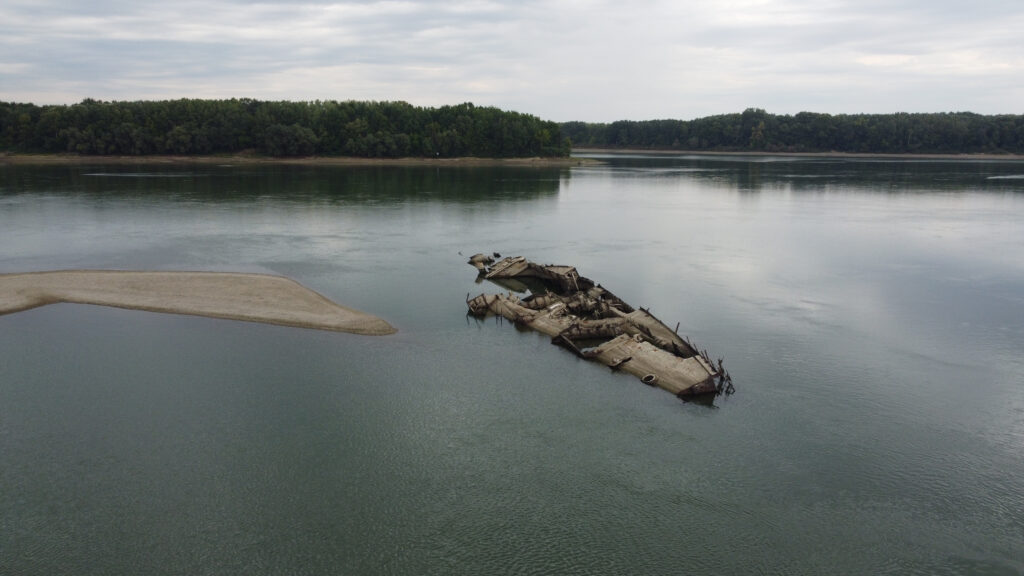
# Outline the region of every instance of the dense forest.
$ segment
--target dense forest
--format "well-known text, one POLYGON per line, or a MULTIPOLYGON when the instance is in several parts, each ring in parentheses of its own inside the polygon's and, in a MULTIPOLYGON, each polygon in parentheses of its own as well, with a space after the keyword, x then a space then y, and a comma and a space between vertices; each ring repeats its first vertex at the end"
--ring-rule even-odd
POLYGON ((609 123, 568 122, 561 124, 562 132, 577 147, 623 148, 707 151, 828 152, 869 153, 1024 153, 1024 115, 982 115, 970 113, 917 113, 834 115, 804 112, 793 115, 777 115, 753 108, 740 113, 712 116, 687 121, 681 120, 620 121, 609 123))
POLYGON ((0 151, 35 153, 73 153, 91 155, 138 155, 157 154, 196 155, 250 152, 272 156, 443 157, 556 157, 569 155, 569 142, 561 136, 558 124, 525 114, 465 104, 435 108, 416 107, 404 102, 317 101, 313 102, 261 101, 249 99, 214 100, 186 99, 163 101, 100 101, 88 99, 74 105, 43 105, 0 102, 0 151))
POLYGON ((88 99, 74 105, 43 105, 0 102, 0 151, 32 153, 73 153, 91 155, 136 155, 159 154, 189 155, 255 153, 271 156, 442 157, 567 157, 570 146, 705 151, 823 152, 878 153, 1024 153, 1024 115, 982 115, 970 113, 920 113, 834 115, 804 112, 793 115, 777 115, 753 108, 737 113, 686 120, 615 121, 611 123, 549 122, 530 115, 467 103, 436 108, 416 107, 404 102, 321 101, 309 102, 186 99, 163 101, 100 101, 88 99))

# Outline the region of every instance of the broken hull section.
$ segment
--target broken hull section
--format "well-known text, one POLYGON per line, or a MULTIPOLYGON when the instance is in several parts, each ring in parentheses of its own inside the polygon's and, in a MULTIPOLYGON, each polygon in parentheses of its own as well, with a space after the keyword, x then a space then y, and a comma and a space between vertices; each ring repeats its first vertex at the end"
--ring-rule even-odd
POLYGON ((644 309, 634 309, 616 296, 587 278, 580 276, 572 266, 540 266, 521 257, 504 258, 491 266, 478 266, 481 278, 496 282, 530 279, 533 285, 540 283, 544 288, 522 298, 513 294, 483 294, 467 299, 469 314, 479 317, 495 314, 520 325, 551 336, 553 343, 565 347, 582 358, 603 364, 614 370, 632 374, 646 384, 661 388, 683 399, 712 396, 733 390, 730 379, 719 359, 717 366, 702 352, 644 309))

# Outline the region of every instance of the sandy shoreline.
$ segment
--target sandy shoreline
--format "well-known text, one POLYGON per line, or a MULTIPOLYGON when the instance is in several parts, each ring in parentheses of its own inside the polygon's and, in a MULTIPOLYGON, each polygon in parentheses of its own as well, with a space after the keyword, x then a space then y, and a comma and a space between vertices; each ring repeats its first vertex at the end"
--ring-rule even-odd
POLYGON ((658 155, 729 156, 748 157, 774 157, 849 158, 906 159, 969 160, 997 160, 1024 161, 1024 155, 1010 154, 899 154, 839 152, 799 152, 729 151, 698 151, 659 149, 596 148, 573 148, 573 153, 588 154, 635 154, 658 155))
POLYGON ((396 158, 322 157, 277 158, 249 155, 175 156, 171 155, 119 156, 80 155, 74 154, 26 154, 0 153, 0 164, 36 165, 73 165, 96 164, 150 165, 156 164, 181 165, 197 164, 204 165, 274 165, 347 166, 387 166, 488 167, 499 166, 522 167, 566 167, 599 162, 594 160, 568 157, 564 158, 484 158, 470 157, 448 158, 396 158))
POLYGON ((59 271, 0 274, 0 315, 60 302, 91 304, 166 313, 183 314, 370 335, 385 335, 395 333, 396 329, 380 318, 340 305, 286 277, 256 274, 205 272, 174 272, 67 270, 59 271))
MULTIPOLYGON (((32 154, 0 153, 0 164, 31 165, 79 165, 102 164, 131 165, 276 165, 337 166, 420 166, 443 167, 569 167, 602 164, 600 159, 572 156, 565 158, 487 158, 469 157, 447 158, 396 158, 322 157, 277 158, 249 155, 177 156, 173 155, 117 156, 62 154, 32 154)), ((822 152, 704 151, 652 149, 573 148, 573 154, 626 154, 761 157, 854 158, 964 160, 993 160, 1024 161, 1024 155, 1010 154, 901 154, 822 152)))

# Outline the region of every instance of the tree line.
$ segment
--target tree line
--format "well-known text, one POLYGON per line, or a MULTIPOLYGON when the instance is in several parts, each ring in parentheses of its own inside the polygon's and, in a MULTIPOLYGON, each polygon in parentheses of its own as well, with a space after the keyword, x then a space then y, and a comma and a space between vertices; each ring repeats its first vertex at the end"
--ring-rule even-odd
POLYGON ((42 105, 0 102, 0 150, 30 153, 74 153, 88 155, 199 155, 253 152, 277 157, 321 155, 388 158, 411 157, 550 157, 569 156, 570 144, 561 134, 559 124, 525 114, 467 103, 433 108, 413 106, 405 102, 337 101, 294 102, 245 99, 216 100, 186 99, 159 101, 102 101, 87 99, 73 105, 42 105))
POLYGON ((912 113, 835 115, 806 112, 790 115, 770 114, 761 109, 751 108, 741 113, 711 116, 688 121, 680 120, 618 121, 610 123, 569 122, 561 124, 562 133, 578 147, 626 148, 710 151, 823 152, 874 153, 1024 153, 1024 115, 981 115, 967 112, 945 113, 912 113))

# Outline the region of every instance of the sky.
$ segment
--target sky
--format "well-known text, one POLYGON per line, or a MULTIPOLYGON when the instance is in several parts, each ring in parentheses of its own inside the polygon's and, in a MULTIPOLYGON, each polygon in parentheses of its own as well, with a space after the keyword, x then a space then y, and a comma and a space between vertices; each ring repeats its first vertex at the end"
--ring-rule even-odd
POLYGON ((602 122, 618 120, 689 119, 759 107, 775 114, 931 112, 969 111, 985 114, 1024 114, 1024 0, 813 0, 455 1, 39 0, 0 0, 0 101, 66 105, 87 98, 103 100, 156 100, 182 98, 252 98, 266 100, 402 100, 421 107, 469 102, 532 114, 548 120, 602 122))

